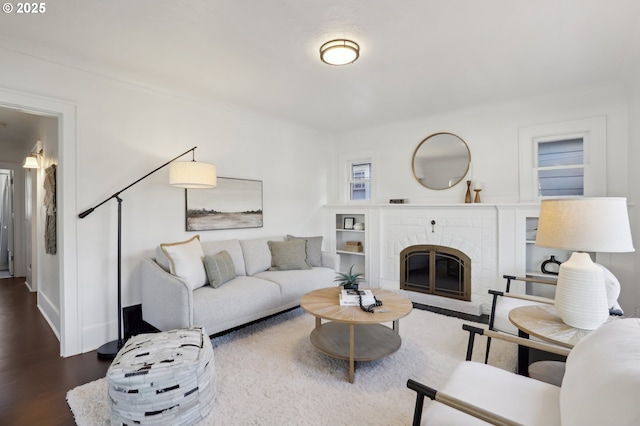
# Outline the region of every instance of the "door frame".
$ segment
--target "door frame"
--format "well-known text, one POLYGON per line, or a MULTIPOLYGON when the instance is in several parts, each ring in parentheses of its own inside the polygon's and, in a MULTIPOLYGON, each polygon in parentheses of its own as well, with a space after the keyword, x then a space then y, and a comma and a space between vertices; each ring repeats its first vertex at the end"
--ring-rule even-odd
POLYGON ((82 298, 81 289, 78 285, 77 250, 76 181, 76 126, 77 104, 4 88, 0 88, 0 107, 11 108, 38 115, 53 117, 58 119, 58 174, 57 178, 58 220, 58 247, 60 306, 60 354, 65 358, 82 352, 81 312, 79 302, 82 298))

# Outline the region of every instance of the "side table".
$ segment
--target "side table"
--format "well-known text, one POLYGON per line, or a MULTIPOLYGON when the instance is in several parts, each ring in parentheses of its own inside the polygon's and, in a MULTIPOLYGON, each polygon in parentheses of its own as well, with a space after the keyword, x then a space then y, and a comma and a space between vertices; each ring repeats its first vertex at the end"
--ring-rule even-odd
MULTIPOLYGON (((534 336, 546 342, 570 349, 583 338, 593 331, 576 328, 565 324, 555 310, 554 305, 546 304, 519 307, 512 309, 509 313, 509 319, 518 329, 519 337, 527 338, 534 336)), ((523 346, 519 346, 518 351, 518 374, 528 375, 529 353, 528 348, 523 346)), ((610 316, 608 322, 619 317, 610 316)))

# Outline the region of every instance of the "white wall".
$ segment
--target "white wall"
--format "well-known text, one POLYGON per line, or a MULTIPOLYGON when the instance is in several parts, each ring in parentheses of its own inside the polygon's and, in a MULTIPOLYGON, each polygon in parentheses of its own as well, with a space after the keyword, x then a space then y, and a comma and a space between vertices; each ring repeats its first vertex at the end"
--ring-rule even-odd
MULTIPOLYGON (((77 206, 71 206, 77 213, 91 207, 178 154, 197 145, 196 159, 217 164, 219 176, 262 180, 264 191, 264 227, 255 229, 200 232, 202 239, 246 238, 261 235, 322 233, 322 205, 326 203, 328 151, 324 146, 332 141, 330 136, 228 105, 198 102, 120 82, 7 50, 0 52, 0 86, 14 91, 37 94, 77 104, 76 188, 77 206)), ((79 310, 77 321, 81 331, 80 350, 88 351, 116 337, 116 249, 117 203, 112 199, 85 219, 77 219, 77 267, 79 310)), ((168 172, 165 168, 122 194, 123 206, 123 306, 139 303, 140 297, 136 285, 135 267, 144 256, 152 255, 154 247, 161 242, 185 239, 194 234, 184 231, 184 191, 167 186, 168 172)))
MULTIPOLYGON (((33 237, 32 242, 32 279, 37 290, 38 306, 56 334, 60 339, 61 319, 61 294, 60 253, 50 254, 46 253, 44 248, 46 215, 44 208, 44 202, 45 192, 44 188, 45 172, 47 168, 54 164, 59 164, 58 154, 59 150, 58 129, 57 119, 50 117, 39 116, 36 126, 31 130, 29 140, 35 141, 32 151, 38 152, 42 151, 40 162, 40 168, 31 171, 35 176, 35 197, 36 203, 33 208, 31 228, 33 237)), ((61 229, 57 223, 57 230, 61 229)))
MULTIPOLYGON (((392 198, 406 198, 413 204, 463 203, 467 185, 461 183, 451 189, 438 191, 425 188, 415 181, 411 168, 411 160, 414 149, 425 137, 438 132, 452 132, 465 140, 471 152, 472 166, 467 178, 483 182, 482 200, 489 203, 517 203, 519 199, 518 132, 519 127, 554 123, 591 117, 606 116, 607 126, 607 193, 602 195, 631 197, 628 177, 628 167, 634 168, 640 155, 635 148, 630 152, 628 94, 621 85, 606 85, 569 91, 445 113, 399 123, 347 133, 337 137, 343 159, 351 153, 369 152, 375 159, 375 184, 374 203, 385 204, 392 198), (627 155, 631 152, 635 162, 629 164, 627 155)), ((628 255, 611 255, 607 263, 622 283, 623 289, 621 304, 627 313, 632 313, 640 303, 632 294, 637 287, 633 264, 628 255)), ((339 177, 342 164, 336 159, 330 203, 341 203, 342 185, 339 177)), ((640 105, 640 97, 636 95, 636 101, 640 105)))
MULTIPOLYGON (((638 184, 640 181, 640 149, 640 76, 636 73, 636 79, 629 93, 629 142, 628 163, 630 189, 629 192, 629 200, 630 204, 629 209, 634 245, 637 251, 626 256, 625 261, 634 265, 640 265, 640 187, 638 184)), ((640 278, 637 273, 640 269, 637 266, 632 277, 633 286, 627 286, 623 287, 621 297, 635 301, 634 307, 634 311, 629 313, 640 318, 640 278)), ((640 66, 636 68, 640 71, 640 66)))
MULTIPOLYGON (((625 92, 620 86, 607 86, 596 88, 554 94, 444 113, 404 122, 339 135, 338 142, 344 155, 350 152, 374 151, 377 161, 375 167, 377 172, 375 202, 388 203, 389 198, 408 198, 411 203, 419 204, 463 202, 466 186, 462 183, 451 189, 438 191, 425 188, 415 181, 411 169, 411 160, 414 149, 425 137, 438 132, 452 132, 465 140, 469 147, 472 159, 471 169, 467 177, 484 183, 482 197, 486 202, 518 202, 518 129, 525 126, 552 123, 604 115, 607 119, 608 195, 627 195, 627 109, 625 92)), ((334 203, 340 202, 339 194, 334 192, 330 201, 334 203)), ((335 187, 341 186, 336 179, 335 187)))

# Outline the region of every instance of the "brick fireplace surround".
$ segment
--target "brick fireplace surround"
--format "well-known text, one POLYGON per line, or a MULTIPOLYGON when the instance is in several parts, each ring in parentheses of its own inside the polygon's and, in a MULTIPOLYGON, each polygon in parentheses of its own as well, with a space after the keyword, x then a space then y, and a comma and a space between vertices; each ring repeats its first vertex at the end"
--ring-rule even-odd
POLYGON ((461 251, 471 259, 471 301, 467 302, 428 294, 413 292, 406 292, 412 301, 474 315, 480 315, 483 309, 482 305, 488 303, 488 290, 495 287, 495 281, 497 276, 498 252, 497 224, 498 215, 495 206, 474 205, 462 205, 458 206, 429 206, 393 208, 381 208, 380 213, 382 262, 380 282, 382 287, 399 289, 400 265, 400 252, 409 246, 425 244, 450 247, 461 251))

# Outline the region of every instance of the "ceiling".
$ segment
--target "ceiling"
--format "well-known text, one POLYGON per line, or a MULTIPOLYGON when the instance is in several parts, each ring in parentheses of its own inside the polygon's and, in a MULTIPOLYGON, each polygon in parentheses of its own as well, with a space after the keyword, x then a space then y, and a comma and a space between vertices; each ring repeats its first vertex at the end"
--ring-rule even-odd
POLYGON ((146 86, 203 100, 224 101, 304 125, 332 132, 344 132, 466 107, 625 79, 640 59, 640 0, 181 0, 58 0, 46 3, 46 13, 35 15, 3 14, 0 29, 0 45, 52 61, 146 86), (320 62, 318 50, 321 43, 337 37, 352 39, 361 45, 360 59, 352 65, 333 67, 320 62))

